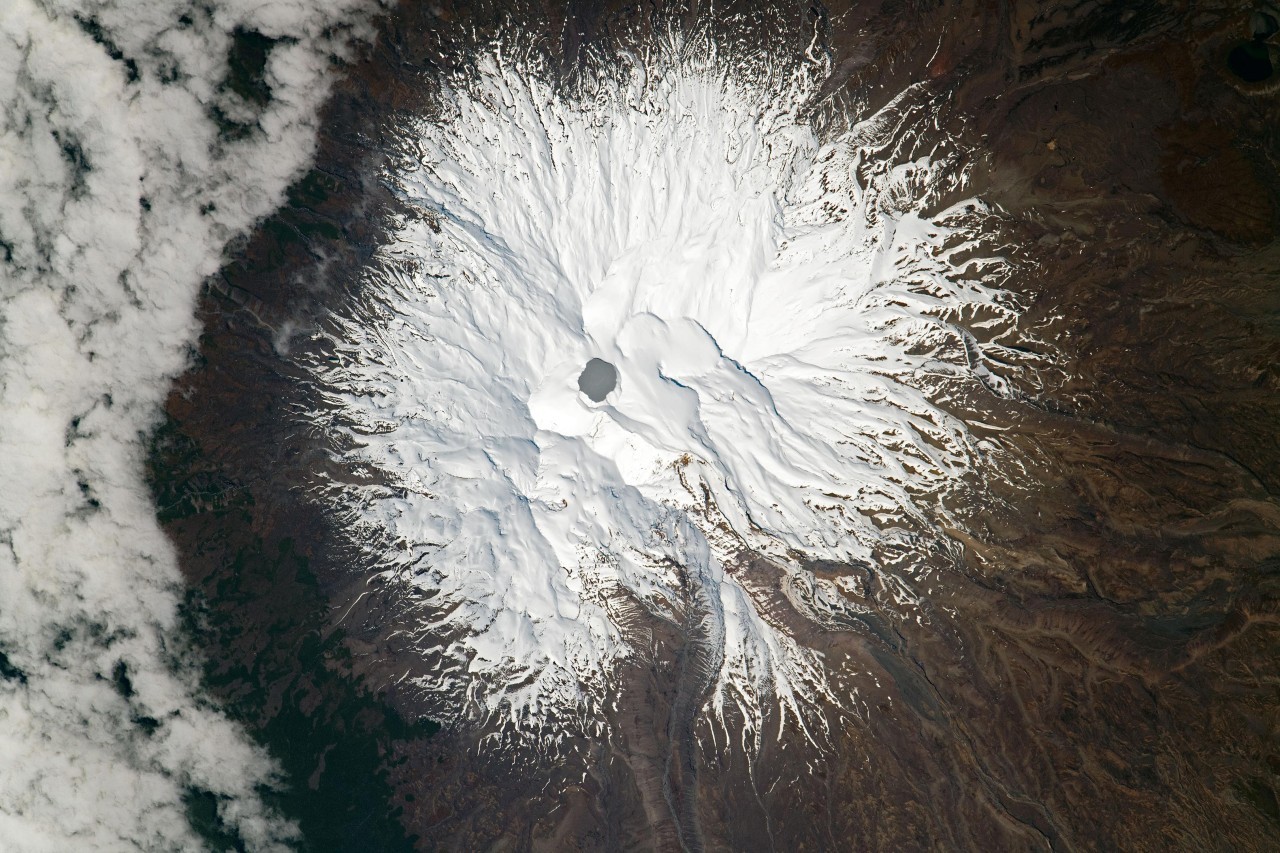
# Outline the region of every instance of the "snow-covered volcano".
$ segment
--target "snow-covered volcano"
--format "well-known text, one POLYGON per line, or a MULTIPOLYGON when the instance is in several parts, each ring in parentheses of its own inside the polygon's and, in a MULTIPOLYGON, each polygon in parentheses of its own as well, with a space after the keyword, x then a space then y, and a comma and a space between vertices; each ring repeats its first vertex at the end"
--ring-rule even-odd
POLYGON ((570 89, 547 82, 532 64, 494 58, 446 90, 435 114, 407 128, 405 165, 387 176, 411 210, 368 271, 359 306, 337 317, 332 354, 312 365, 333 409, 317 415, 353 449, 341 461, 359 474, 331 486, 388 574, 411 580, 425 598, 422 642, 447 645, 448 664, 424 689, 456 696, 458 716, 485 717, 536 730, 549 713, 590 723, 607 697, 611 670, 624 657, 645 652, 631 614, 700 625, 716 675, 704 701, 715 711, 732 702, 752 720, 765 701, 796 710, 830 695, 823 661, 762 613, 751 587, 734 576, 744 554, 762 555, 789 572, 807 613, 853 607, 835 581, 814 579, 805 560, 874 561, 886 545, 909 552, 944 513, 940 499, 972 463, 965 425, 930 401, 936 379, 1002 392, 1001 381, 984 367, 985 348, 951 321, 980 311, 990 327, 1008 323, 1013 310, 997 285, 1008 268, 977 248, 989 212, 978 202, 947 203, 963 185, 966 158, 932 126, 933 144, 920 145, 931 96, 920 87, 820 138, 803 116, 824 70, 810 62, 783 74, 759 64, 651 60, 570 89), (607 393, 585 394, 579 380, 594 358, 617 369, 607 393))

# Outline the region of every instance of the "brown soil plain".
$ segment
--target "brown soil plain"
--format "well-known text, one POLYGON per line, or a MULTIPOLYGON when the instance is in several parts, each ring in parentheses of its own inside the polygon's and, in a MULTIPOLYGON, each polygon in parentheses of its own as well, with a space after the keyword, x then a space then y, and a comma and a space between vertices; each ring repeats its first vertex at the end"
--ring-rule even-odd
MULTIPOLYGON (((553 2, 510 4, 404 1, 382 20, 377 40, 346 70, 326 112, 316 167, 295 185, 284 208, 233 249, 202 299, 203 336, 153 441, 152 476, 158 508, 191 583, 185 613, 207 656, 209 687, 275 753, 287 775, 278 806, 301 824, 307 850, 601 850, 773 851, 1280 850, 1280 7, 1236 2, 1032 2, 883 0, 776 3, 553 2), (431 672, 421 650, 394 630, 407 605, 396 590, 367 584, 367 568, 306 489, 332 462, 332 449, 299 414, 317 404, 313 383, 292 356, 330 306, 345 299, 398 206, 379 179, 397 120, 429 108, 432 79, 507 28, 517 27, 562 62, 563 74, 652 30, 675 26, 802 51, 815 34, 833 69, 814 110, 815 122, 858 100, 875 108, 915 82, 937 95, 936 125, 978 152, 968 190, 1003 211, 998 249, 1027 272, 1008 283, 1028 307, 1019 323, 1055 350, 1037 388, 1013 399, 947 403, 1016 468, 978 482, 916 608, 898 606, 875 567, 815 565, 822 576, 852 575, 867 618, 820 626, 793 609, 777 569, 747 554, 736 567, 790 635, 877 678, 858 719, 833 718, 832 742, 819 751, 787 729, 753 756, 699 737, 696 629, 652 622, 653 655, 620 672, 609 737, 585 739, 556 761, 479 743, 485 732, 439 729, 423 699, 396 687, 403 674, 431 672)), ((235 85, 263 100, 261 38, 237 41, 235 85)), ((216 848, 237 844, 211 817, 204 830, 216 848)))

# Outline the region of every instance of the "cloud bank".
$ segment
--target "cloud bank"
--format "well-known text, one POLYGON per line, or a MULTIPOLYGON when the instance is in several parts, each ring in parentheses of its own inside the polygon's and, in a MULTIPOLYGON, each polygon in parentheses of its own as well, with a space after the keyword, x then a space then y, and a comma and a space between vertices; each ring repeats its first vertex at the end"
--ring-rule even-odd
POLYGON ((143 477, 145 437, 159 416, 170 379, 183 369, 197 330, 192 314, 200 282, 218 268, 226 241, 272 210, 313 153, 317 117, 336 58, 368 33, 371 0, 189 2, 8 0, 0 6, 0 455, 0 837, 6 850, 197 849, 186 808, 191 798, 216 802, 222 826, 256 850, 288 845, 297 830, 263 804, 258 791, 273 781, 272 762, 199 694, 194 668, 175 637, 180 581, 172 549, 158 528, 143 477))

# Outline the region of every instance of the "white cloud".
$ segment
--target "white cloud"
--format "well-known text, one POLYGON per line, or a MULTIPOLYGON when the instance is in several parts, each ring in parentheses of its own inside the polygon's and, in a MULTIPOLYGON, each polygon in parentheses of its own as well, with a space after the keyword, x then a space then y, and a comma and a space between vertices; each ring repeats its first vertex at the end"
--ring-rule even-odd
POLYGON ((226 0, 215 5, 145 0, 8 0, 0 5, 0 413, 0 790, 0 837, 6 850, 190 849, 199 846, 186 820, 183 793, 196 788, 218 796, 222 817, 254 850, 286 845, 297 830, 263 806, 256 789, 273 778, 273 764, 241 731, 201 700, 191 662, 173 659, 179 579, 171 547, 157 526, 143 479, 143 437, 159 415, 170 379, 181 370, 196 329, 193 310, 201 279, 218 269, 223 244, 280 203, 286 185, 309 161, 332 63, 366 28, 372 0, 317 3, 226 0), (287 39, 269 52, 264 75, 272 96, 265 106, 223 85, 236 29, 287 39), (237 138, 219 137, 218 113, 254 127, 237 138), (151 733, 140 717, 160 722, 151 733))

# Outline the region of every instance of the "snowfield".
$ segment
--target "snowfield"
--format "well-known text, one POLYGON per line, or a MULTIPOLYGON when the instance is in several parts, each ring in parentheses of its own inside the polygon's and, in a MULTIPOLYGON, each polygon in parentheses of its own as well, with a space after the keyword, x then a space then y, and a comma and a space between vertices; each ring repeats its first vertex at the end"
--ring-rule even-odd
POLYGON ((823 661, 762 615, 752 590, 733 576, 743 554, 764 555, 790 573, 810 613, 852 607, 831 581, 814 580, 805 560, 874 561, 882 547, 921 548, 917 534, 945 517, 939 500, 971 465, 972 449, 964 424, 930 401, 934 380, 968 381, 982 393, 1008 393, 986 366, 984 348, 952 320, 976 309, 1009 324, 1016 311, 1000 286, 1010 267, 981 250, 982 229, 994 214, 974 199, 956 203, 969 159, 935 129, 925 155, 919 141, 932 95, 922 86, 820 138, 803 116, 825 69, 809 62, 779 73, 765 62, 728 65, 710 56, 700 61, 651 60, 569 90, 547 83, 534 64, 494 57, 446 90, 438 113, 405 129, 405 165, 386 176, 412 208, 365 277, 361 305, 335 318, 337 358, 313 361, 332 408, 313 415, 353 448, 345 462, 376 475, 328 486, 350 513, 355 538, 377 543, 387 575, 410 580, 431 602, 420 631, 433 642, 448 642, 455 665, 422 689, 456 695, 458 716, 530 731, 599 716, 617 661, 639 652, 619 603, 636 601, 652 618, 698 623, 718 669, 705 704, 719 716, 730 702, 751 721, 767 701, 799 713, 810 703, 833 700, 823 661), (598 403, 579 390, 578 377, 593 357, 617 367, 617 387, 598 403))

